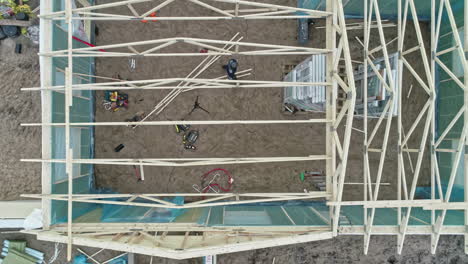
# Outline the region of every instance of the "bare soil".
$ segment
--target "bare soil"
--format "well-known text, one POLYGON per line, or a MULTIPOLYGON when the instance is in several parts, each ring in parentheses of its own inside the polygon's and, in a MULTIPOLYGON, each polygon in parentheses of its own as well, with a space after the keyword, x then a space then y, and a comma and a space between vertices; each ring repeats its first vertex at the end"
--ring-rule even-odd
MULTIPOLYGON (((142 127, 135 129, 120 127, 100 127, 96 129, 96 157, 142 158, 169 157, 212 157, 299 156, 324 153, 325 128, 321 125, 262 125, 248 126, 233 125, 229 126, 196 126, 201 133, 197 152, 187 152, 183 149, 180 136, 175 133, 173 127, 142 127), (125 150, 115 154, 112 148, 122 143, 125 150)), ((39 128, 22 128, 19 122, 36 122, 40 120, 40 96, 36 93, 19 92, 20 87, 39 86, 39 65, 36 53, 38 49, 22 38, 14 40, 3 40, 0 44, 0 93, 3 99, 0 113, 3 123, 0 129, 2 151, 0 155, 2 174, 0 181, 0 200, 17 200, 21 193, 40 193, 40 164, 20 163, 19 158, 40 157, 41 137, 39 128), (23 54, 14 54, 14 43, 23 42, 23 54)), ((274 258, 276 263, 467 263, 468 259, 463 252, 463 237, 442 236, 437 256, 430 255, 430 237, 408 237, 402 256, 395 255, 396 238, 375 236, 372 240, 368 256, 362 255, 362 237, 341 237, 331 240, 219 256, 219 263, 272 263, 274 258)), ((99 22, 97 45, 179 36, 229 40, 237 31, 249 42, 297 45, 296 21, 276 21, 222 22, 153 22, 149 23, 99 22)), ((185 117, 189 120, 256 119, 304 119, 318 116, 312 115, 288 116, 281 113, 282 89, 261 89, 249 90, 231 89, 227 90, 197 90, 180 95, 162 114, 151 120, 179 120, 185 117), (209 115, 199 111, 187 118, 197 94, 202 105, 210 111, 209 115)), ((146 181, 137 184, 131 167, 95 166, 98 186, 111 188, 121 193, 193 192, 192 184, 199 184, 199 176, 213 167, 175 168, 154 167, 145 169, 146 181)), ((298 175, 302 170, 324 169, 323 162, 296 162, 288 163, 223 166, 234 174, 236 192, 294 192, 313 188, 310 184, 299 180, 298 175)), ((201 58, 156 58, 138 59, 136 71, 130 73, 127 60, 119 58, 97 59, 97 75, 110 76, 118 73, 124 78, 137 79, 183 77, 200 62, 201 58)), ((238 57, 241 69, 253 68, 253 80, 281 80, 283 65, 298 63, 305 56, 238 57)), ((130 109, 112 113, 106 112, 97 104, 96 121, 122 121, 140 111, 149 112, 167 92, 130 92, 130 109)), ((409 74, 404 73, 404 126, 406 132, 428 97, 409 74), (406 94, 411 84, 415 85, 411 97, 406 100, 406 94)), ((382 182, 391 182, 390 186, 382 186, 380 198, 395 198, 396 182, 396 119, 393 122, 382 182)), ((347 172, 347 182, 362 182, 362 135, 354 130, 347 172)), ((46 252, 47 259, 53 254, 54 248, 52 243, 35 240, 32 236, 0 233, 0 239, 27 239, 31 247, 46 252)), ((353 36, 363 37, 361 31, 351 31, 349 37, 353 59, 362 59, 362 49, 353 36)), ((323 47, 325 38, 324 29, 312 29, 310 47, 323 47)), ((221 67, 229 58, 223 58, 200 77, 209 78, 223 75, 221 67)), ((168 9, 173 14, 200 13, 207 12, 189 5, 168 9)), ((362 199, 362 192, 356 187, 345 189, 345 199, 362 199)), ((408 27, 407 48, 414 47, 417 43, 412 25, 408 27)), ((408 60, 418 72, 423 73, 419 56, 409 55, 408 60)), ((201 263, 200 259, 181 261, 157 259, 156 263, 201 263)), ((424 161, 420 184, 428 184, 428 166, 424 161)), ((410 147, 416 147, 422 131, 418 128, 414 133, 415 139, 410 141, 410 147)), ((387 42, 397 35, 395 29, 386 29, 387 42)), ((149 264, 149 256, 137 256, 137 263, 149 264)), ((375 153, 370 162, 374 172, 378 161, 375 153)), ((371 43, 377 45, 378 36, 374 30, 371 43)), ((63 249, 57 263, 66 263, 63 249)), ((363 121, 356 119, 353 126, 360 129, 363 121)), ((272 1, 284 4, 296 5, 294 1, 272 1)), ((428 27, 422 23, 423 33, 427 36, 428 27)), ((388 46, 389 50, 396 50, 396 42, 388 46)), ((98 93, 97 102, 102 101, 102 94, 98 93)), ((105 251, 106 256, 112 256, 112 252, 105 251)), ((318 20, 317 27, 324 24, 318 20)))
POLYGON ((24 193, 41 193, 41 164, 20 162, 20 158, 37 158, 41 156, 41 133, 40 128, 33 128, 21 127, 19 123, 36 122, 41 120, 41 97, 39 92, 22 92, 19 88, 28 87, 37 87, 40 83, 39 63, 37 55, 38 47, 32 45, 29 40, 22 36, 15 39, 6 39, 0 42, 0 95, 2 99, 0 106, 0 117, 2 121, 0 128, 0 145, 2 149, 0 156, 0 167, 1 171, 0 184, 0 200, 14 200, 24 193), (15 43, 22 43, 22 54, 15 54, 15 43))
MULTIPOLYGON (((430 238, 426 236, 408 236, 405 242, 405 246, 401 255, 396 255, 396 238, 387 236, 376 236, 372 238, 371 245, 367 256, 362 251, 363 237, 359 236, 341 236, 334 239, 293 245, 228 254, 218 256, 218 263, 223 264, 268 264, 277 263, 306 264, 311 263, 332 264, 362 263, 366 264, 383 263, 395 264, 426 263, 437 264, 441 263, 458 264, 468 263, 468 256, 463 251, 463 236, 441 236, 437 254, 433 256, 430 252, 430 238)), ((53 255, 55 250, 55 243, 35 240, 35 236, 15 233, 0 233, 0 243, 5 239, 15 240, 26 240, 29 247, 44 252, 47 263, 53 255)), ((154 257, 152 263, 165 264, 202 264, 203 260, 199 258, 184 260, 174 260, 154 257)), ((60 251, 57 260, 52 264, 66 264, 66 245, 60 243, 57 247, 60 251)), ((95 258, 99 261, 104 261, 120 254, 119 252, 105 250, 95 258)), ((135 255, 135 264, 150 264, 151 257, 143 255, 135 255)), ((99 251, 95 248, 81 247, 79 248, 90 254, 99 251)), ((79 254, 75 247, 73 254, 79 254)))
MULTIPOLYGON (((96 158, 127 158, 256 157, 303 156, 325 153, 325 124, 308 125, 252 125, 192 126, 200 132, 196 153, 184 150, 181 135, 176 134, 173 126, 150 127, 142 126, 135 129, 122 127, 96 127, 96 158), (124 144, 125 148, 117 154, 113 150, 118 144, 124 144)), ((238 32, 244 37, 243 42, 270 43, 285 45, 296 45, 296 21, 292 20, 260 21, 167 22, 163 21, 145 23, 96 23, 99 29, 98 44, 114 43, 180 36, 224 40, 228 40, 238 32)), ((179 95, 159 116, 153 116, 148 120, 262 120, 285 119, 308 119, 310 115, 291 117, 281 113, 282 88, 266 89, 242 89, 196 90, 179 95), (208 110, 210 114, 197 110, 187 117, 198 95, 201 106, 208 110)), ((194 192, 192 184, 200 184, 200 176, 214 167, 208 166, 184 168, 158 167, 145 167, 145 183, 137 183, 131 166, 95 166, 98 186, 111 188, 124 193, 137 193, 194 192)), ((324 170, 324 162, 284 162, 272 164, 257 164, 237 166, 222 166, 233 174, 236 192, 297 192, 310 187, 303 184, 297 175, 304 170, 324 170)), ((198 57, 183 57, 159 58, 138 58, 135 72, 130 72, 127 58, 113 58, 97 59, 96 75, 107 76, 118 74, 123 78, 132 80, 158 78, 184 77, 203 60, 198 57)), ((306 56, 238 56, 239 71, 251 68, 253 73, 248 79, 257 80, 282 80, 282 65, 298 63, 306 56)), ((109 112, 98 106, 96 112, 96 121, 123 121, 139 111, 149 112, 169 91, 130 91, 130 109, 116 112, 109 112)), ((205 14, 207 10, 188 4, 182 7, 182 2, 178 2, 166 11, 162 10, 160 15, 205 14)), ((223 57, 207 70, 199 78, 214 78, 225 74, 222 66, 229 58, 223 57)), ((313 46, 324 48, 324 30, 317 30, 313 35, 313 46)), ((166 48, 164 52, 197 52, 199 48, 174 46, 166 48)), ((102 93, 97 93, 97 102, 101 101, 102 93)))
MULTIPOLYGON (((197 143, 198 151, 192 152, 183 149, 181 135, 177 134, 173 126, 142 126, 135 129, 127 127, 96 127, 96 158, 123 158, 260 157, 301 156, 325 154, 325 124, 300 125, 201 125, 191 127, 200 131, 200 137, 197 143), (117 154, 113 149, 121 143, 126 147, 117 154)), ((113 22, 101 21, 96 23, 100 33, 96 39, 98 45, 128 42, 180 36, 224 40, 228 40, 238 32, 244 37, 242 41, 297 46, 297 20, 252 20, 248 21, 209 21, 199 22, 161 21, 144 23, 113 22)), ((149 120, 258 120, 323 118, 322 114, 285 115, 281 108, 283 88, 259 88, 255 89, 200 89, 181 94, 158 116, 153 115, 149 120), (202 106, 208 110, 209 114, 199 110, 188 116, 197 96, 202 106)), ((187 167, 145 167, 145 182, 137 183, 132 166, 119 166, 97 165, 96 170, 96 180, 99 187, 106 187, 122 193, 143 193, 194 192, 192 184, 200 184, 200 176, 215 167, 211 166, 187 167)), ((309 182, 302 182, 298 176, 304 170, 325 170, 325 161, 308 162, 288 162, 222 166, 233 174, 235 192, 300 192, 315 189, 309 182)), ((199 57, 137 58, 136 70, 131 72, 127 58, 97 58, 96 75, 101 76, 114 76, 118 74, 124 79, 135 80, 184 77, 203 60, 199 57)), ((96 121, 123 121, 134 116, 139 110, 148 113, 169 91, 153 90, 149 91, 129 91, 130 109, 113 112, 106 111, 100 104, 104 96, 104 92, 97 92, 96 121)), ((241 70, 252 68, 253 74, 246 79, 281 81, 284 65, 299 63, 308 56, 237 56, 241 70)), ((409 73, 405 71, 404 78, 403 97, 404 127, 406 132, 428 98, 409 73), (406 93, 413 83, 412 96, 407 100, 406 93)), ((379 198, 396 199, 397 134, 395 117, 391 129, 382 182, 392 184, 381 186, 379 198)), ((362 182, 363 160, 363 135, 353 130, 346 182, 362 182)), ((188 14, 211 15, 211 11, 195 5, 176 2, 169 8, 160 10, 159 16, 172 16, 188 14)), ((310 47, 325 48, 324 20, 317 20, 314 28, 310 29, 310 47)), ((362 61, 362 46, 354 39, 363 37, 362 30, 353 30, 348 33, 352 59, 362 61)), ((198 77, 203 78, 215 78, 224 75, 222 66, 229 58, 225 56, 198 77)), ((363 200, 362 188, 350 184, 345 188, 344 199, 363 200)), ((413 26, 409 23, 406 38, 406 48, 417 46, 417 41, 413 26)), ((197 52, 198 48, 176 45, 165 48, 163 52, 197 52)), ((373 153, 370 157, 371 176, 375 182, 380 155, 373 153)), ((420 57, 409 54, 407 58, 418 72, 423 73, 420 57)), ((382 125, 371 147, 379 148, 382 144, 384 130, 382 125)), ((376 28, 371 34, 370 49, 377 47, 380 43, 376 28)), ((418 127, 409 143, 411 148, 418 144, 422 133, 418 127)), ((385 29, 386 43, 397 36, 396 27, 385 29)), ((423 163, 420 184, 427 184, 428 175, 427 164, 423 163)), ((353 126, 362 130, 362 119, 356 118, 353 126)), ((397 50, 397 40, 387 47, 389 52, 397 50)), ((427 37, 427 24, 421 24, 423 34, 427 37)), ((375 125, 376 121, 369 121, 369 132, 375 125)), ((288 5, 294 5, 294 1, 288 1, 288 5)), ((343 125, 339 131, 343 134, 343 125)))

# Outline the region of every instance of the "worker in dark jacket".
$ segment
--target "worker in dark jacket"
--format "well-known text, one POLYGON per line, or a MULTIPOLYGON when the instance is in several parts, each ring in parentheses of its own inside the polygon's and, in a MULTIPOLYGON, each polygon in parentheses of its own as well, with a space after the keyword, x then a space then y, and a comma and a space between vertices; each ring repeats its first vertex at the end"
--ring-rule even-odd
POLYGON ((223 69, 225 69, 227 73, 228 77, 228 79, 232 80, 236 80, 237 79, 236 74, 237 69, 238 65, 238 64, 237 60, 233 59, 230 59, 227 64, 228 65, 223 65, 223 69))

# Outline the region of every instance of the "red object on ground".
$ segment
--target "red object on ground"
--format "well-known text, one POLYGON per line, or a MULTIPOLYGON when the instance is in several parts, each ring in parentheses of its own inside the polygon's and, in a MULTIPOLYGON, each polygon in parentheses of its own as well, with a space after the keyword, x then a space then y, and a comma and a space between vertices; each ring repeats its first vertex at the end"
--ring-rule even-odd
MULTIPOLYGON (((73 35, 73 39, 78 41, 90 47, 96 47, 96 46, 90 43, 80 39, 74 36, 73 35)), ((106 51, 102 49, 97 49, 102 52, 106 52, 106 51)))
MULTIPOLYGON (((156 12, 154 12, 149 15, 151 17, 156 17, 156 12)), ((149 21, 147 20, 141 20, 142 23, 146 23, 149 21)), ((151 20, 155 22, 157 20, 151 20)))
POLYGON ((140 181, 142 180, 139 168, 137 168, 134 164, 133 166, 137 180, 140 181))
MULTIPOLYGON (((207 186, 203 188, 202 193, 206 193, 206 192, 211 189, 208 187, 218 187, 221 191, 226 192, 230 192, 232 187, 233 181, 234 181, 231 174, 226 170, 221 168, 218 168, 211 170, 203 175, 202 177, 202 181, 203 180, 209 175, 214 172, 219 171, 221 171, 225 173, 228 177, 228 179, 227 184, 228 184, 227 188, 223 188, 223 187, 216 183, 212 183, 207 186)), ((205 199, 204 195, 201 199, 205 199)))

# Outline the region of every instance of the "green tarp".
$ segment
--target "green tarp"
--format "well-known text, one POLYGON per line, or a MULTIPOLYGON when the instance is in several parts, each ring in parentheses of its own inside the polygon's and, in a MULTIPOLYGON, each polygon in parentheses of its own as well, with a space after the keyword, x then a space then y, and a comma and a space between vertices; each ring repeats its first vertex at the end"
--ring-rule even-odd
POLYGON ((29 255, 25 252, 26 248, 26 242, 24 241, 10 241, 9 244, 8 249, 8 253, 1 263, 4 264, 34 264, 38 262, 38 261, 39 260, 34 257, 29 255))

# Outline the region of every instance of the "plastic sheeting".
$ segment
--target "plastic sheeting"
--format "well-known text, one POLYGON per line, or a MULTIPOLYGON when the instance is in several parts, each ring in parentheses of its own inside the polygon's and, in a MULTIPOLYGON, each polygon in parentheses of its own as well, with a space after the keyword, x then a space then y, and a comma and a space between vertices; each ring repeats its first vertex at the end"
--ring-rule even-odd
MULTIPOLYGON (((450 77, 442 68, 437 67, 437 71, 436 88, 437 92, 436 131, 436 140, 443 132, 459 111, 464 105, 464 95, 463 91, 450 77)), ((441 152, 437 153, 439 169, 443 188, 444 196, 446 192, 445 186, 448 182, 455 162, 456 153, 450 153, 441 152)), ((438 52, 456 46, 453 32, 445 9, 444 8, 440 31, 440 35, 438 45, 438 52)), ((451 194, 450 201, 462 201, 464 198, 464 187, 468 184, 464 182, 464 152, 459 163, 457 172, 456 170, 454 188, 451 194)), ((463 115, 446 136, 438 148, 451 149, 457 149, 459 142, 464 123, 463 115)), ((464 81, 461 59, 458 52, 454 51, 438 57, 463 83, 464 81)), ((463 36, 464 16, 463 0, 452 0, 451 5, 453 13, 458 30, 457 34, 461 37, 462 45, 464 40, 463 36)))
MULTIPOLYGON (((159 208, 149 207, 133 206, 111 205, 104 204, 102 207, 103 211, 102 213, 101 222, 120 222, 129 223, 133 222, 146 223, 166 223, 173 222, 176 218, 184 213, 185 209, 175 209, 159 208)), ((179 205, 184 205, 184 197, 175 197, 171 199, 167 198, 163 200, 179 205)), ((133 202, 145 203, 149 201, 141 199, 137 199, 133 202)), ((121 199, 107 199, 105 200, 126 201, 121 199)))
POLYGON ((328 225, 328 207, 319 202, 284 202, 282 203, 267 203, 247 205, 242 205, 220 206, 204 208, 201 216, 198 221, 198 224, 209 226, 298 226, 324 226, 328 225))
MULTIPOLYGON (((277 203, 236 206, 228 206, 205 208, 195 222, 209 226, 230 225, 329 225, 328 207, 323 203, 277 203)), ((157 209, 149 207, 137 207, 110 205, 102 205, 103 212, 101 222, 173 222, 190 210, 174 209, 157 209)), ((463 103, 462 91, 451 81, 438 84, 437 131, 439 135, 463 103)), ((73 103, 71 114, 72 121, 90 121, 94 119, 93 112, 94 102, 92 93, 88 91, 83 91, 74 94, 73 103)), ((72 132, 72 140, 75 155, 82 158, 93 158, 93 130, 90 128, 72 132)), ((92 193, 93 166, 89 165, 74 168, 74 174, 82 176, 74 179, 74 193, 92 193)), ((340 221, 340 225, 363 225, 364 214, 362 206, 343 206, 340 221)), ((59 164, 54 164, 52 174, 53 181, 52 192, 58 194, 68 192, 63 170, 59 164)), ((377 209, 375 217, 375 225, 397 225, 396 209, 377 209)), ((53 122, 63 122, 64 116, 64 98, 63 93, 53 92, 52 116, 53 122)), ((60 128, 54 128, 52 133, 53 141, 53 158, 63 158, 64 152, 64 135, 60 128)), ((94 64, 93 58, 74 58, 74 72, 92 75, 94 64)), ((52 224, 66 221, 66 202, 60 201, 52 201, 52 224)), ((60 72, 67 64, 66 58, 53 58, 53 85, 63 85, 63 76, 60 72)), ((430 211, 425 211, 420 208, 413 208, 411 215, 410 225, 424 225, 430 221, 430 211)), ((449 30, 446 18, 442 24, 439 51, 453 46, 453 35, 447 34, 449 30)), ((54 50, 66 49, 66 32, 54 25, 53 32, 54 50)), ((345 12, 348 17, 362 17, 362 0, 350 0, 345 7, 345 12)), ((396 17, 396 0, 384 1, 380 1, 380 10, 384 19, 396 17)), ((461 211, 449 210, 444 224, 455 225, 463 225, 464 216, 461 211)), ((75 218, 97 208, 95 204, 73 203, 73 217, 75 218)), ((454 157, 439 155, 442 178, 445 182, 454 157)), ((299 7, 324 9, 323 0, 298 0, 299 7)), ((463 0, 453 1, 453 8, 457 21, 460 25, 463 20, 463 0)), ((418 12, 422 19, 429 17, 427 11, 427 4, 431 1, 421 0, 415 0, 418 12)), ((451 68, 456 68, 458 63, 453 54, 447 54, 440 59, 451 68)), ((453 138, 459 136, 463 125, 461 121, 447 137, 453 138)), ((92 78, 74 78, 74 83, 80 83, 92 82, 92 78)), ((447 75, 439 68, 439 80, 448 79, 447 75)), ((177 197, 170 201, 183 205, 183 197, 177 197)), ((74 42, 74 47, 85 47, 82 43, 74 42)), ((457 196, 458 192, 456 188, 453 195, 457 196)))
MULTIPOLYGON (((344 12, 347 18, 364 18, 364 0, 351 0, 347 1, 343 0, 344 12)), ((379 10, 381 14, 382 19, 397 19, 397 12, 398 0, 386 0, 384 1, 379 1, 379 10)), ((418 14, 419 19, 422 20, 429 21, 431 17, 431 0, 414 0, 418 14)), ((298 0, 298 7, 303 8, 323 10, 325 9, 326 3, 327 0, 298 0)))
MULTIPOLYGON (((71 122, 94 122, 94 93, 91 91, 73 91, 73 104, 70 111, 70 116, 71 122)), ((88 159, 94 157, 94 131, 92 127, 71 128, 71 141, 74 158, 88 159)), ((73 193, 90 193, 93 187, 93 166, 89 164, 75 164, 73 167, 73 193)), ((73 58, 73 73, 85 74, 80 76, 73 75, 73 84, 80 84, 94 82, 93 78, 85 75, 93 75, 94 71, 94 58, 73 58)), ((68 178, 65 172, 65 164, 61 163, 53 163, 51 178, 53 194, 61 194, 68 193, 68 178)), ((63 127, 52 127, 52 159, 65 159, 65 131, 63 127)), ((52 101, 51 112, 52 122, 64 122, 65 118, 65 97, 63 92, 54 91, 52 94, 52 101)), ((60 23, 54 23, 51 29, 52 33, 52 50, 59 50, 67 49, 67 27, 62 27, 60 23)), ((64 71, 68 64, 67 58, 52 58, 52 81, 53 85, 64 85, 65 82, 64 71)), ((52 201, 51 206, 51 223, 54 224, 67 221, 67 203, 63 201, 52 201)), ((77 203, 73 203, 73 217, 75 218, 86 213, 95 208, 93 204, 77 203)), ((64 0, 53 0, 53 11, 59 11, 63 10, 64 4, 64 0)), ((73 48, 88 47, 77 41, 73 41, 73 48)))

